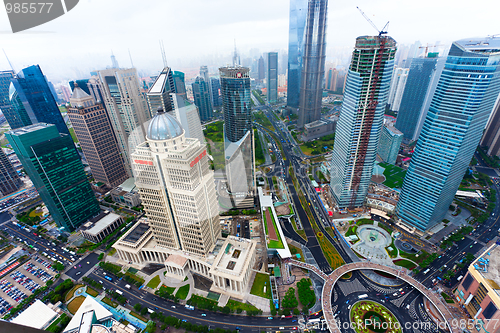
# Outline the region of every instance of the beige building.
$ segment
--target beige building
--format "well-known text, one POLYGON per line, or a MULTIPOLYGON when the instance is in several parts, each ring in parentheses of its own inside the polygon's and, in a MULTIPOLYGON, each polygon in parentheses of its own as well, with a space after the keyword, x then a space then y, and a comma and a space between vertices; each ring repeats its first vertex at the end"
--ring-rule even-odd
POLYGON ((104 108, 101 103, 96 103, 92 96, 89 95, 76 85, 70 100, 71 105, 68 109, 68 115, 86 160, 90 167, 95 180, 105 183, 110 187, 116 186, 128 178, 123 161, 120 155, 117 142, 115 138, 111 124, 104 108))
POLYGON ((119 215, 112 213, 108 211, 104 211, 84 224, 80 229, 82 236, 87 240, 92 242, 97 243, 101 242, 105 237, 109 235, 121 225, 124 223, 123 217, 119 215))
POLYGON ((164 263, 168 276, 183 280, 188 272, 197 273, 213 281, 212 289, 220 291, 224 291, 240 298, 247 289, 250 275, 254 264, 257 242, 234 237, 222 238, 218 212, 218 206, 213 173, 209 168, 206 146, 197 139, 185 138, 185 132, 176 119, 169 114, 159 111, 149 125, 146 142, 138 146, 131 156, 136 184, 147 218, 141 220, 114 244, 120 259, 134 264, 164 263))

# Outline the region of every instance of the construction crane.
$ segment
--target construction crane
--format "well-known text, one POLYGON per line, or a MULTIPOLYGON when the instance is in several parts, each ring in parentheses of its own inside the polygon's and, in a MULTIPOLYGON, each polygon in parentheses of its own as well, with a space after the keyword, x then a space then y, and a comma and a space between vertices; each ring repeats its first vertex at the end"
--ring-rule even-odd
POLYGON ((419 49, 425 48, 425 52, 424 56, 427 57, 428 53, 428 49, 430 48, 442 46, 447 46, 445 45, 440 44, 438 45, 431 45, 427 44, 426 46, 420 46, 419 49))
POLYGON ((386 28, 388 27, 389 21, 388 21, 382 29, 383 30, 379 30, 377 27, 363 11, 358 7, 356 7, 367 21, 371 24, 374 29, 378 31, 380 37, 381 36, 384 34, 387 34, 386 28))

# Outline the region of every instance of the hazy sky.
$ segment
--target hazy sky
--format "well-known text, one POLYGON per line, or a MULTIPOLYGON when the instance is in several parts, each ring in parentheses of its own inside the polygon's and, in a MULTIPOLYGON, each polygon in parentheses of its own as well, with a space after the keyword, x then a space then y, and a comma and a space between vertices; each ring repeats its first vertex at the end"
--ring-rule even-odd
MULTIPOLYGON (((90 69, 101 69, 111 64, 110 55, 113 51, 121 67, 130 67, 128 48, 131 53, 134 65, 138 70, 153 71, 162 69, 162 60, 158 40, 163 39, 170 67, 191 64, 197 66, 203 61, 213 60, 212 66, 224 65, 222 57, 227 57, 233 49, 235 38, 239 50, 244 54, 254 47, 263 52, 274 50, 287 49, 288 35, 289 0, 80 0, 79 4, 65 15, 43 25, 20 33, 12 34, 5 10, 0 8, 0 47, 4 49, 17 71, 27 66, 38 63, 50 80, 71 79, 87 76, 90 69)), ((443 44, 449 44, 454 40, 470 37, 500 34, 500 24, 498 18, 500 7, 499 1, 431 0, 360 0, 356 2, 348 0, 331 0, 329 4, 327 44, 328 49, 353 47, 356 36, 377 34, 357 10, 358 5, 380 29, 389 21, 389 33, 398 43, 410 44, 419 39, 424 44, 439 41, 443 44)), ((8 63, 1 52, 0 57, 0 70, 9 69, 8 63)))

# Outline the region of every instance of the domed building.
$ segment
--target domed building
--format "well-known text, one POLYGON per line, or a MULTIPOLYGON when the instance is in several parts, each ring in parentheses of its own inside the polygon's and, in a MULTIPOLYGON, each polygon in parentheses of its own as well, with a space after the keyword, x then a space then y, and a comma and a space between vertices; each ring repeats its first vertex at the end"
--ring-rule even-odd
POLYGON ((213 172, 209 167, 209 162, 205 144, 194 138, 186 138, 185 131, 176 119, 160 108, 156 116, 151 120, 147 132, 147 141, 139 145, 131 156, 131 160, 135 181, 148 220, 142 220, 121 237, 114 245, 120 258, 127 263, 142 265, 149 263, 165 263, 166 276, 183 280, 189 272, 199 274, 213 281, 212 290, 220 292, 229 291, 233 296, 241 298, 248 285, 255 259, 256 241, 233 237, 221 238, 218 205, 213 172), (232 257, 233 251, 237 251, 237 257, 232 257))

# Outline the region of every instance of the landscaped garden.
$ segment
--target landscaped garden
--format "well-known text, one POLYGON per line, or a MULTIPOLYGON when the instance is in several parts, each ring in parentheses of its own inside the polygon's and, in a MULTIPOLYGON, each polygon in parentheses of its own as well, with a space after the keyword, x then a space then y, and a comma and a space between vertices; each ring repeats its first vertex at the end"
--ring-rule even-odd
POLYGON ((265 298, 271 299, 271 293, 270 280, 269 275, 262 273, 256 273, 255 279, 251 289, 251 294, 265 298), (265 292, 264 290, 264 285, 266 288, 265 292))
POLYGON ((354 304, 350 313, 350 318, 354 328, 357 333, 398 333, 402 332, 401 325, 394 315, 385 307, 380 304, 370 301, 361 301, 354 304))
POLYGON ((268 248, 281 249, 285 249, 279 233, 274 216, 270 207, 268 207, 264 212, 263 216, 266 235, 268 236, 268 248))
POLYGON ((76 297, 67 305, 68 311, 74 315, 81 305, 85 300, 85 297, 83 296, 79 296, 77 297, 76 297))
POLYGON ((383 183, 385 185, 392 188, 401 188, 403 183, 404 178, 406 174, 406 170, 404 170, 401 168, 388 163, 379 163, 379 167, 380 166, 384 168, 384 172, 383 173, 386 179, 383 183))
POLYGON ((176 298, 177 297, 180 299, 186 299, 187 296, 189 292, 190 286, 191 285, 187 284, 179 288, 176 294, 176 298))
POLYGON ((147 285, 147 287, 151 288, 152 289, 156 289, 160 283, 160 279, 159 275, 157 275, 149 281, 147 285))

